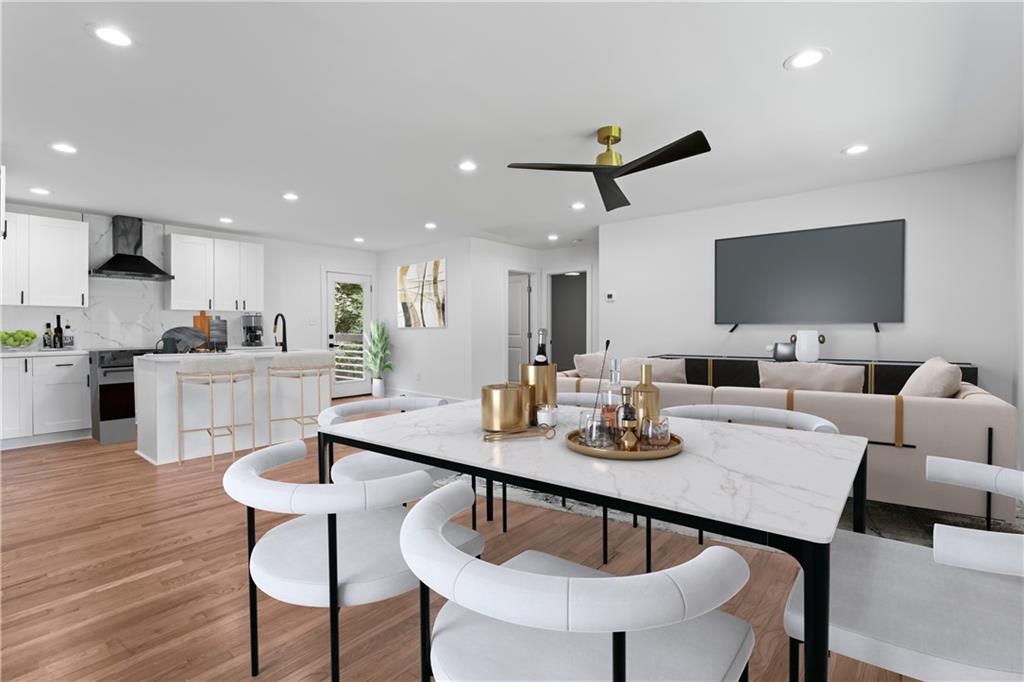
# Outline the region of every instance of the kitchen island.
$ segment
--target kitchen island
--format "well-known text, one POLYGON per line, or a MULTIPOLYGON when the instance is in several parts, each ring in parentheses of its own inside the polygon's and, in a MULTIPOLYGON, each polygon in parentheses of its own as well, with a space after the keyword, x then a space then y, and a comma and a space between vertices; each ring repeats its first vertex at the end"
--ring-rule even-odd
MULTIPOLYGON (((177 387, 177 373, 186 354, 147 354, 134 358, 137 435, 138 443, 136 453, 154 464, 178 462, 177 387)), ((280 351, 272 347, 259 347, 248 350, 228 350, 227 355, 251 355, 255 363, 255 377, 251 395, 248 380, 235 383, 235 409, 237 423, 248 423, 255 407, 255 447, 267 446, 268 442, 268 385, 267 370, 280 351)), ((182 412, 184 429, 205 428, 209 423, 210 410, 207 385, 182 384, 182 412)), ((275 418, 299 415, 299 380, 273 378, 273 414, 275 418)), ((304 380, 306 413, 316 414, 319 397, 321 409, 330 405, 331 380, 326 375, 318 383, 309 377, 304 380)), ((183 434, 183 458, 188 459, 210 456, 210 437, 204 430, 183 434)), ((229 383, 214 385, 213 396, 215 424, 222 426, 231 422, 229 383)), ((299 424, 292 421, 275 421, 273 425, 273 442, 280 442, 301 437, 299 424)), ((248 453, 252 441, 252 432, 250 426, 239 426, 236 430, 236 454, 248 453)), ((227 435, 216 437, 216 454, 231 453, 231 437, 227 435)), ((305 426, 305 437, 313 437, 318 432, 315 426, 305 426)), ((227 433, 226 429, 217 429, 218 433, 227 433)))

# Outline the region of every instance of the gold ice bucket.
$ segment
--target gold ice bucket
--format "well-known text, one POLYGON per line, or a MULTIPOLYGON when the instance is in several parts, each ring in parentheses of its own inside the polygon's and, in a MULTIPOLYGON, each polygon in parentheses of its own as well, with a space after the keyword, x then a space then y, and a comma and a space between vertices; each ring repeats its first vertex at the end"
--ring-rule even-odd
POLYGON ((530 424, 532 401, 532 388, 526 385, 506 383, 483 386, 481 390, 481 427, 487 432, 507 432, 525 430, 530 424))
POLYGON ((538 405, 557 405, 557 364, 541 365, 521 364, 520 373, 520 384, 532 387, 532 400, 530 412, 530 425, 537 425, 536 413, 538 405))

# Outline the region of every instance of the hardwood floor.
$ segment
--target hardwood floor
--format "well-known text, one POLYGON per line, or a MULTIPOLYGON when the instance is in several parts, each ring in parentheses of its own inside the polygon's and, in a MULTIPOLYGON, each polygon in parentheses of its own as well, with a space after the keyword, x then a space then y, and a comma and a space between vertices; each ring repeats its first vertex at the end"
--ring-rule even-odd
MULTIPOLYGON (((132 453, 133 445, 104 446, 90 440, 2 452, 0 459, 2 494, 0 541, 2 561, 0 676, 3 680, 242 680, 249 677, 245 510, 222 492, 220 479, 231 458, 219 455, 215 473, 206 458, 157 468, 132 453)), ((385 602, 341 611, 342 676, 347 680, 413 680, 418 678, 417 594, 413 592, 385 602)), ((787 680, 787 640, 781 625, 783 604, 797 569, 795 561, 779 553, 739 548, 751 566, 751 582, 724 608, 753 623, 758 642, 750 665, 750 680, 787 680)), ((289 606, 259 595, 261 680, 325 680, 329 675, 328 626, 325 610, 289 606)), ((532 547, 598 568, 600 561, 600 519, 509 503, 509 534, 501 534, 500 504, 493 523, 480 523, 487 540, 485 559, 499 562, 532 547)), ((611 573, 625 574, 643 571, 643 529, 612 522, 610 531, 611 573)), ((654 531, 655 567, 665 567, 692 557, 701 549, 691 537, 654 531)), ((834 655, 831 660, 832 680, 896 680, 902 677, 834 655)), ((315 481, 315 460, 311 457, 279 470, 281 480, 315 481)), ((259 534, 287 517, 257 512, 259 534)), ((435 613, 442 600, 434 595, 435 613)))

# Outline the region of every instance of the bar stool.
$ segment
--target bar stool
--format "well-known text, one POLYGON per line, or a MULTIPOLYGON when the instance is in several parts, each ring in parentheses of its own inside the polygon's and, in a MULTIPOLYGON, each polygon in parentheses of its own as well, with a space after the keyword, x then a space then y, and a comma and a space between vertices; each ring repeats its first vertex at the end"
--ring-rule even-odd
POLYGON ((325 375, 329 381, 335 364, 335 355, 333 351, 301 351, 299 352, 282 352, 273 357, 267 372, 267 398, 268 444, 273 444, 272 429, 273 422, 290 421, 298 424, 301 438, 305 439, 305 428, 310 425, 315 431, 318 426, 317 417, 323 409, 321 382, 325 375), (298 415, 273 417, 273 388, 275 379, 298 380, 298 415), (306 380, 315 380, 316 392, 316 410, 311 413, 306 413, 306 380))
POLYGON ((176 374, 177 400, 178 458, 179 466, 184 462, 184 437, 186 433, 207 432, 210 438, 211 471, 215 468, 216 438, 230 436, 233 462, 236 454, 236 431, 238 427, 249 427, 251 435, 250 451, 255 450, 255 404, 254 387, 255 365, 252 355, 197 355, 181 359, 179 370, 176 374), (184 428, 183 397, 186 386, 206 386, 209 420, 207 425, 194 428, 184 428), (215 411, 215 385, 227 385, 229 393, 230 424, 216 424, 215 411), (250 404, 250 422, 237 423, 236 396, 236 383, 248 381, 250 404))

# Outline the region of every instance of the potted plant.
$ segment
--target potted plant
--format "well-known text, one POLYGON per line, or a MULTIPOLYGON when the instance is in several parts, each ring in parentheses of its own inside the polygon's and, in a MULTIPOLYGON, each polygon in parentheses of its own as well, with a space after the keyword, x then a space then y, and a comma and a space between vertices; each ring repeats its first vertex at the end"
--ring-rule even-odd
POLYGON ((371 372, 371 390, 373 397, 384 397, 385 391, 383 373, 392 369, 390 341, 384 323, 380 321, 375 321, 370 324, 369 329, 364 335, 365 345, 365 368, 371 372))

